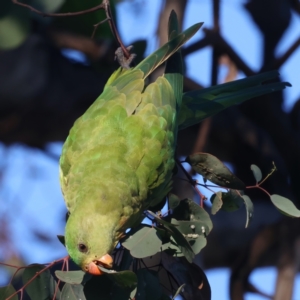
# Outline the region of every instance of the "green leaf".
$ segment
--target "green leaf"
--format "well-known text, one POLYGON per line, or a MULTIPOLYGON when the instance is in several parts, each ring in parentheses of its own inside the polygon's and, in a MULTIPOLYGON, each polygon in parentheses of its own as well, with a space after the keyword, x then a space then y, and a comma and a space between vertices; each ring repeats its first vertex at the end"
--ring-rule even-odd
POLYGON ((195 255, 191 247, 187 241, 184 237, 176 227, 170 223, 160 218, 152 212, 148 210, 147 213, 151 215, 157 222, 165 227, 170 233, 174 239, 176 243, 186 258, 191 263, 195 255))
POLYGON ((188 238, 188 241, 192 248, 195 254, 201 253, 199 252, 205 247, 207 243, 207 239, 203 235, 199 235, 196 239, 190 238, 188 238))
POLYGON ((184 283, 185 285, 184 289, 181 290, 181 294, 184 299, 200 299, 211 300, 211 293, 209 284, 205 274, 202 269, 195 264, 194 263, 190 264, 185 260, 175 258, 162 253, 162 258, 161 262, 165 270, 172 275, 177 284, 176 288, 184 283))
POLYGON ((175 225, 178 230, 187 238, 192 238, 196 239, 199 235, 204 235, 207 233, 209 233, 209 229, 207 225, 204 222, 196 220, 197 221, 179 221, 175 219, 172 218, 171 221, 172 224, 175 225))
MULTIPOLYGON (((112 292, 120 288, 118 286, 114 286, 113 283, 107 276, 102 275, 100 276, 93 276, 84 286, 84 291, 85 297, 89 300, 112 300, 112 292)), ((125 297, 121 298, 120 296, 120 300, 127 300, 130 298, 129 297, 125 297)), ((131 294, 129 292, 128 296, 131 294)))
POLYGON ((177 195, 173 194, 169 194, 168 198, 169 208, 169 209, 173 209, 177 207, 180 203, 180 199, 177 195))
POLYGON ((50 279, 51 275, 49 270, 48 269, 37 275, 38 272, 42 271, 45 267, 44 265, 34 264, 33 264, 26 267, 22 275, 22 280, 24 285, 30 280, 35 277, 35 279, 25 288, 27 292, 31 299, 32 300, 38 300, 49 299, 51 294, 50 291, 50 279))
POLYGON ((180 205, 177 206, 173 211, 172 218, 176 219, 177 220, 199 222, 198 224, 200 224, 204 225, 207 231, 206 234, 209 234, 213 227, 213 225, 209 215, 205 210, 193 201, 189 199, 183 199, 185 200, 181 200, 180 205))
POLYGON ((164 251, 170 255, 176 257, 180 257, 184 256, 184 255, 179 247, 175 241, 173 237, 171 237, 170 242, 164 243, 162 246, 162 251, 164 251))
POLYGON ((126 249, 130 250, 131 255, 136 258, 142 258, 150 256, 156 254, 160 249, 162 242, 160 238, 157 233, 157 230, 154 228, 143 224, 136 229, 129 232, 127 237, 123 240, 122 244, 126 249))
POLYGON ((242 205, 244 201, 244 199, 239 195, 243 192, 242 191, 239 193, 235 190, 230 190, 230 191, 226 193, 222 193, 222 198, 223 204, 221 209, 228 212, 232 212, 238 210, 242 205))
POLYGON ((172 300, 176 300, 175 299, 180 293, 183 288, 184 288, 185 284, 182 284, 177 290, 175 294, 172 298, 172 300))
POLYGON ((186 160, 192 167, 194 171, 201 175, 206 179, 220 186, 235 189, 241 190, 245 189, 245 184, 232 173, 219 159, 212 155, 207 153, 199 153, 194 154, 187 157, 186 160))
POLYGON ((224 194, 220 191, 216 193, 211 196, 210 200, 212 204, 211 210, 211 214, 215 215, 221 208, 223 204, 222 198, 222 194, 224 194))
MULTIPOLYGON (((61 300, 86 300, 86 298, 83 289, 84 288, 83 285, 79 284, 73 284, 65 283, 61 293, 61 300)), ((41 298, 39 299, 41 300, 41 298)))
MULTIPOLYGON (((126 248, 122 248, 122 249, 117 250, 121 252, 121 257, 120 262, 119 264, 114 266, 114 267, 116 270, 117 271, 128 270, 133 260, 133 258, 130 253, 126 248)), ((119 257, 119 253, 116 253, 115 257, 119 257)))
MULTIPOLYGON (((9 286, 0 287, 0 300, 4 300, 8 298, 10 296, 16 292, 13 286, 11 285, 7 285, 9 286)), ((17 294, 10 299, 12 300, 18 300, 18 296, 17 294)))
POLYGON ((29 34, 30 30, 30 11, 12 3, 12 1, 8 0, 1 0, 0 21, 0 49, 7 50, 15 48, 21 45, 25 41, 29 34))
POLYGON ((62 271, 59 270, 55 271, 55 276, 56 274, 57 278, 64 282, 72 284, 80 284, 85 282, 91 278, 91 275, 80 270, 76 271, 62 271))
POLYGON ((300 210, 298 210, 291 200, 276 194, 270 196, 272 202, 279 211, 284 214, 290 217, 300 217, 300 210))
MULTIPOLYGON (((105 275, 106 276, 112 281, 119 286, 125 288, 135 288, 137 285, 137 277, 135 273, 131 271, 125 270, 126 271, 114 272, 106 272, 105 275)), ((103 269, 102 267, 101 270, 103 269)))
POLYGON ((259 167, 253 164, 252 164, 250 168, 251 168, 252 171, 256 181, 257 182, 261 181, 262 177, 262 173, 259 167))
MULTIPOLYGON (((101 296, 104 299, 128 300, 130 295, 131 298, 133 298, 136 292, 137 284, 138 281, 137 276, 134 272, 130 271, 122 271, 118 272, 114 271, 110 271, 101 267, 98 268, 106 274, 100 276, 96 276, 102 278, 104 277, 110 280, 109 284, 105 283, 105 279, 98 281, 98 284, 94 285, 100 291, 101 289, 101 296), (108 295, 106 296, 102 295, 102 290, 105 290, 104 294, 108 295)), ((85 293, 91 293, 90 289, 85 289, 85 293)), ((88 282, 90 285, 94 278, 88 282)), ((86 298, 90 300, 90 296, 86 298)))
POLYGON ((160 299, 162 295, 162 290, 159 281, 158 277, 157 272, 152 271, 145 269, 140 269, 137 271, 138 281, 137 292, 135 298, 137 300, 160 300, 160 299))
POLYGON ((65 247, 65 237, 62 235, 57 235, 58 240, 59 240, 64 247, 65 247))
POLYGON ((243 195, 242 197, 244 201, 246 209, 246 223, 245 227, 247 228, 249 225, 252 218, 253 218, 254 208, 253 204, 251 200, 247 195, 243 195))
POLYGON ((209 232, 209 228, 203 223, 199 221, 180 221, 173 219, 171 221, 176 227, 184 236, 190 245, 193 250, 194 253, 197 254, 205 247, 207 243, 206 240, 206 232, 208 233, 209 232))

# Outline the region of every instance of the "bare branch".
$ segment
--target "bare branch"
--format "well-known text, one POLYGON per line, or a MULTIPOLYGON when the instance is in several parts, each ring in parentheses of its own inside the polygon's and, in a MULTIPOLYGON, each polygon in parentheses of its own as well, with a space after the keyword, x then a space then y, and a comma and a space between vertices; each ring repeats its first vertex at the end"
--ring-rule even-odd
POLYGON ((11 1, 15 4, 26 8, 37 14, 41 15, 44 17, 64 17, 77 16, 87 14, 100 10, 105 9, 105 5, 104 3, 108 1, 106 0, 104 0, 103 3, 92 8, 85 10, 77 12, 59 13, 46 13, 39 10, 28 4, 22 3, 17 0, 13 0, 11 1))
POLYGON ((273 67, 273 68, 278 69, 283 65, 294 52, 300 45, 300 36, 290 47, 282 56, 275 60, 273 67))
POLYGON ((20 6, 24 7, 44 17, 67 17, 78 16, 87 14, 100 10, 104 10, 106 15, 106 19, 94 25, 94 29, 92 34, 92 38, 93 38, 98 27, 100 25, 108 21, 112 32, 123 51, 126 58, 130 58, 130 54, 122 42, 112 17, 109 0, 103 0, 102 3, 96 6, 89 9, 80 11, 79 12, 57 13, 46 13, 39 10, 28 4, 22 3, 17 0, 12 0, 13 3, 20 6))

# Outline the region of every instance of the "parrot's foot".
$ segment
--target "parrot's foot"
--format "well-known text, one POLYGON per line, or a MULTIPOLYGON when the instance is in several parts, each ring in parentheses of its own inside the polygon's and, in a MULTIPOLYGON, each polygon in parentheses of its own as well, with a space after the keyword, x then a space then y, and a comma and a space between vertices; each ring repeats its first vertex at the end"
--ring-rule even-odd
MULTIPOLYGON (((136 54, 130 54, 129 58, 126 58, 123 51, 121 47, 120 47, 116 50, 115 54, 115 58, 119 61, 118 62, 122 68, 126 69, 130 69, 130 65, 136 56, 136 54)), ((134 46, 130 46, 126 48, 129 52, 133 47, 134 46)))

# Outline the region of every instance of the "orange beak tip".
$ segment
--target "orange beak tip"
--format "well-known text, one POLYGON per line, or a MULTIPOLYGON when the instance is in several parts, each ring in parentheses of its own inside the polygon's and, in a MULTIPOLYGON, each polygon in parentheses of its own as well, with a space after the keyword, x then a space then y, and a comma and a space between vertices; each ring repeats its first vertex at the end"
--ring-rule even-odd
POLYGON ((99 264, 100 264, 106 268, 112 268, 113 266, 113 258, 108 254, 106 254, 103 256, 98 260, 99 264))
POLYGON ((103 273, 98 267, 95 262, 90 262, 87 267, 87 272, 93 275, 99 276, 97 275, 102 275, 103 273))
POLYGON ((98 267, 107 268, 112 268, 113 264, 113 260, 111 256, 108 254, 106 254, 99 259, 100 260, 95 260, 91 262, 87 265, 86 270, 87 272, 93 275, 101 275, 106 272, 104 271, 103 271, 98 267))

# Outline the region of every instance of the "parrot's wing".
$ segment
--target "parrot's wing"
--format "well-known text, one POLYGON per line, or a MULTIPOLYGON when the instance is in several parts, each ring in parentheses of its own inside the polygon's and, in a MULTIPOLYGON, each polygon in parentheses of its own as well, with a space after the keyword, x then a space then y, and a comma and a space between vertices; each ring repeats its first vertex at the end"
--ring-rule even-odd
MULTIPOLYGON (((180 48, 167 60, 164 77, 168 80, 174 92, 177 104, 177 111, 181 105, 183 89, 183 65, 181 53, 180 48)), ((175 37, 178 36, 179 28, 177 16, 173 9, 169 18, 168 28, 168 32, 169 40, 171 40, 175 37)))
MULTIPOLYGON (((166 79, 161 78, 144 90, 144 79, 156 68, 166 60, 197 32, 203 23, 198 23, 180 34, 173 33, 170 41, 145 59, 133 69, 127 70, 120 68, 112 74, 105 87, 103 92, 89 108, 74 124, 64 145, 60 161, 60 176, 61 186, 68 209, 74 206, 79 196, 77 189, 82 185, 82 178, 89 178, 85 174, 88 167, 96 169, 97 161, 112 161, 113 154, 115 159, 126 160, 126 164, 134 169, 139 166, 136 172, 142 176, 146 171, 140 171, 145 164, 147 170, 154 169, 147 183, 154 188, 152 182, 159 182, 163 181, 165 174, 157 170, 154 157, 157 151, 157 161, 161 161, 159 147, 151 152, 149 149, 157 144, 150 141, 160 141, 161 147, 167 143, 173 144, 176 125, 176 112, 177 106, 172 87, 166 79), (133 147, 132 139, 140 147, 133 147), (148 149, 144 151, 143 145, 149 144, 148 149), (141 138, 141 145, 138 143, 141 138)), ((105 171, 100 168, 97 176, 106 177, 107 182, 108 174, 103 175, 105 171)), ((177 99, 182 92, 181 87, 177 92, 177 99)), ((169 154, 170 148, 165 154, 169 154)))
POLYGON ((183 103, 179 115, 179 129, 183 129, 199 122, 208 117, 212 116, 226 108, 236 104, 239 104, 254 97, 256 97, 273 92, 282 90, 287 86, 292 86, 287 82, 275 82, 264 84, 261 83, 269 80, 274 79, 280 74, 276 71, 271 71, 243 79, 199 90, 188 92, 183 94, 183 103))
POLYGON ((198 23, 190 27, 181 33, 177 34, 177 27, 175 20, 176 16, 174 11, 169 24, 169 28, 172 30, 171 35, 172 39, 167 42, 167 43, 150 55, 137 65, 134 69, 143 71, 145 78, 155 70, 159 66, 163 63, 183 45, 199 30, 203 23, 198 23))
POLYGON ((190 27, 178 35, 176 30, 172 34, 172 38, 165 44, 160 48, 148 56, 143 60, 139 64, 133 68, 128 70, 126 69, 120 68, 113 73, 107 81, 106 86, 108 86, 121 83, 119 82, 121 81, 125 82, 129 81, 125 78, 128 76, 134 71, 138 71, 138 70, 143 72, 143 78, 145 78, 149 75, 158 67, 162 64, 194 35, 200 28, 203 24, 203 22, 194 25, 190 27))

